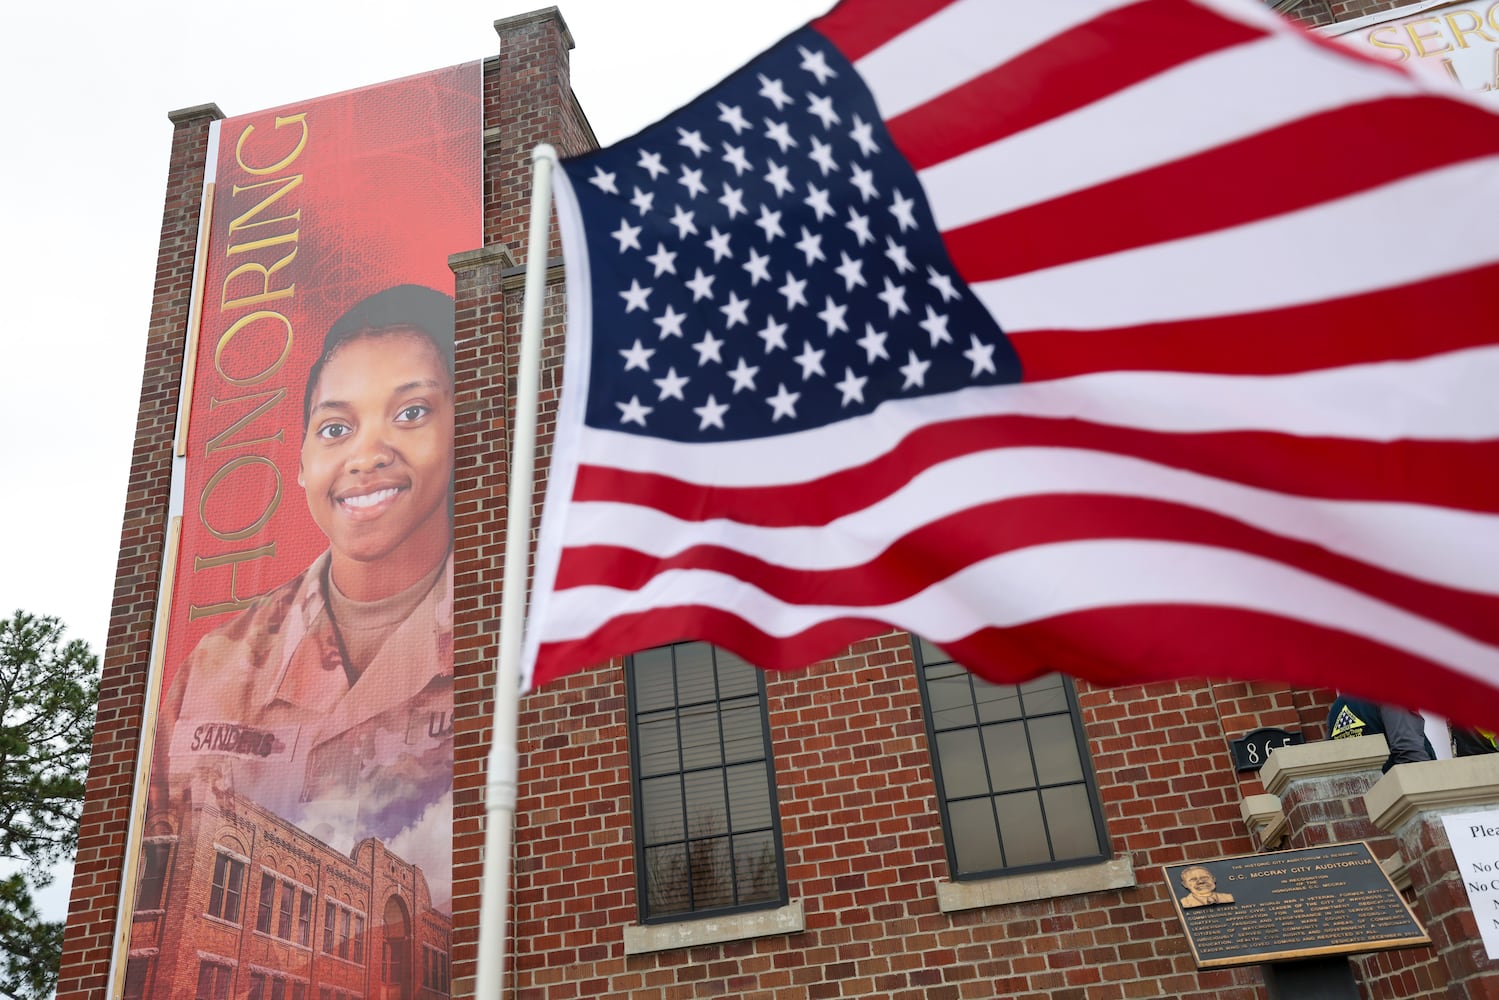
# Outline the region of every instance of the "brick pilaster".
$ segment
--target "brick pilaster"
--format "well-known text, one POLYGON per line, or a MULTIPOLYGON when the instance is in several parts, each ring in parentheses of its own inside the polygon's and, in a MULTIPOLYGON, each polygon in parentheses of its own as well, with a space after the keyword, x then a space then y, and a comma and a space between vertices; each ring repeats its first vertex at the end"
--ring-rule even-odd
POLYGON ((211 103, 171 113, 173 135, 133 454, 120 541, 110 626, 103 659, 98 711, 57 993, 59 1000, 104 997, 120 894, 129 813, 143 719, 145 690, 168 525, 173 445, 193 278, 210 124, 224 116, 211 103))
POLYGON ((1393 834, 1400 848, 1416 901, 1415 912, 1423 919, 1445 973, 1440 980, 1447 986, 1435 996, 1484 1000, 1499 1000, 1499 962, 1489 958, 1479 935, 1478 916, 1472 908, 1441 817, 1445 811, 1493 811, 1499 803, 1499 756, 1487 755, 1396 766, 1375 785, 1364 798, 1369 815, 1378 827, 1393 834))

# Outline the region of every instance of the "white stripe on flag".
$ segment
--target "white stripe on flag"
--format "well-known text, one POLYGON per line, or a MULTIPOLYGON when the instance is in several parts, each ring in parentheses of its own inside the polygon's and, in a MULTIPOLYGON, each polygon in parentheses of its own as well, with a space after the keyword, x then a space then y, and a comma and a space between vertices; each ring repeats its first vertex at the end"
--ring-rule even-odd
POLYGON ((1374 65, 1338 65, 1297 38, 1273 37, 1209 54, 1030 129, 921 171, 919 175, 939 229, 949 230, 1182 159, 1312 115, 1361 102, 1412 93, 1409 80, 1374 65), (1240 90, 1244 79, 1256 80, 1253 99, 1241 99, 1233 114, 1225 114, 1223 103, 1240 90))
POLYGON ((1131 5, 1138 0, 1050 0, 1018 10, 1004 20, 1008 30, 995 33, 995 0, 963 0, 944 9, 859 59, 854 65, 873 95, 878 108, 887 119, 916 107, 1008 61, 1039 44, 1089 22, 1111 10, 1131 5))
POLYGON ((638 592, 593 586, 555 591, 545 641, 564 641, 588 635, 612 618, 648 609, 699 604, 727 609, 773 637, 784 638, 839 617, 871 618, 914 630, 938 644, 959 640, 987 626, 1010 627, 1086 609, 1156 604, 1242 608, 1360 635, 1487 681, 1499 673, 1499 650, 1395 606, 1279 563, 1230 550, 1172 542, 1089 540, 1037 546, 985 559, 903 601, 877 606, 789 605, 736 578, 705 570, 670 570, 655 577, 638 592))
POLYGON ((1499 385, 1499 346, 1485 346, 1408 361, 1382 362, 1274 376, 1241 376, 1162 372, 1106 372, 1013 387, 1012 397, 992 411, 1079 419, 1146 430, 1189 433, 1265 430, 1303 436, 1386 442, 1402 439, 1476 441, 1499 437, 1499 409, 1484 387, 1499 385))
POLYGON ((1391 240, 1391 220, 1427 217, 1434 206, 1460 206, 1473 200, 1476 190, 1492 195, 1499 182, 1499 157, 1488 157, 1427 172, 1323 204, 1219 231, 1058 266, 1010 278, 973 284, 972 288, 1006 330, 1053 329, 1102 329, 1260 311, 1371 292, 1490 263, 1499 255, 1499 228, 1492 219, 1461 215, 1442 224, 1400 226, 1401 239, 1391 240))
POLYGON ((1319 500, 1251 487, 1134 458, 1076 449, 1012 448, 965 455, 926 470, 879 502, 821 527, 758 527, 721 520, 690 522, 644 507, 608 502, 575 503, 565 542, 569 546, 622 544, 651 555, 669 557, 697 545, 718 544, 794 570, 829 570, 861 566, 876 557, 891 541, 922 526, 978 504, 1041 495, 1093 495, 1152 499, 1217 513, 1283 537, 1318 544, 1335 553, 1420 580, 1479 593, 1499 594, 1499 516, 1415 504, 1319 500))
POLYGON ((978 416, 1020 415, 1083 420, 1113 426, 1182 433, 1261 431, 1356 440, 1433 439, 1482 440, 1499 436, 1499 408, 1483 387, 1499 384, 1499 345, 1453 352, 1415 361, 1377 363, 1284 376, 1220 376, 1150 372, 1103 372, 1046 382, 977 387, 931 397, 888 402, 871 414, 776 438, 705 444, 675 442, 589 428, 580 442, 580 463, 661 474, 725 487, 791 484, 821 477, 870 462, 912 431, 939 421, 978 416))

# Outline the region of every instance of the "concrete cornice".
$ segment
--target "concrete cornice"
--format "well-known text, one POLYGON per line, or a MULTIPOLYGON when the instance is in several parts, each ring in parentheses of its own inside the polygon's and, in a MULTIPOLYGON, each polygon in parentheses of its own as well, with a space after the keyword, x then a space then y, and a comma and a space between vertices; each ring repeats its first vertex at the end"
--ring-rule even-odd
POLYGON ((1437 761, 1426 761, 1395 766, 1376 783, 1364 797, 1367 812, 1372 822, 1385 831, 1395 833, 1418 813, 1494 807, 1499 804, 1499 755, 1490 754, 1437 761))
POLYGON ((1241 801, 1241 816, 1252 839, 1263 849, 1274 847, 1285 837, 1288 821, 1278 796, 1272 794, 1251 795, 1241 801))
POLYGON ((558 7, 552 6, 496 20, 493 24, 495 32, 503 37, 505 32, 530 23, 551 19, 557 22, 568 50, 575 48, 574 39, 558 7))
POLYGON ((174 125, 180 125, 203 119, 216 120, 222 120, 225 116, 215 103, 207 103, 184 108, 168 112, 169 121, 174 125))
POLYGON ((456 273, 488 265, 497 265, 504 269, 514 267, 514 256, 505 243, 495 243, 477 249, 451 254, 448 259, 450 269, 456 273))
MULTIPOLYGON (((517 265, 503 272, 501 277, 503 289, 507 292, 518 292, 524 290, 526 265, 517 265)), ((547 265, 545 283, 551 285, 561 282, 565 276, 564 264, 562 258, 551 258, 547 265)))
POLYGON ((1259 774, 1268 792, 1280 796, 1295 781, 1380 769, 1390 754, 1384 735, 1374 735, 1316 742, 1276 749, 1259 774))

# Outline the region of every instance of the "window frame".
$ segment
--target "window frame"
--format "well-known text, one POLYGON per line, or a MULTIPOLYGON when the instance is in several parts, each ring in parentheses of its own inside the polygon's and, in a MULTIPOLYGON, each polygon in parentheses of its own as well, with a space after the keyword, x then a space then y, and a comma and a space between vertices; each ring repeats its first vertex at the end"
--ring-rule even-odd
POLYGON ((152 974, 155 968, 155 956, 136 956, 127 958, 127 966, 120 1000, 142 1000, 152 992, 152 974))
POLYGON ((204 958, 200 959, 197 980, 194 990, 194 1000, 227 1000, 233 994, 233 980, 234 968, 220 961, 204 958))
POLYGON ((409 958, 408 953, 409 938, 388 939, 383 940, 381 967, 381 982, 388 984, 402 984, 409 978, 407 966, 409 958))
POLYGON ((297 944, 302 947, 311 949, 312 945, 312 933, 315 905, 315 897, 313 891, 306 889, 300 889, 300 906, 297 921, 297 944))
POLYGON ((215 860, 206 915, 236 925, 240 925, 249 866, 247 861, 219 847, 215 853, 215 860))
POLYGON ((293 941, 295 922, 295 904, 298 887, 291 881, 284 878, 277 880, 281 882, 276 917, 276 930, 273 936, 284 941, 293 941))
MULTIPOLYGON (((636 654, 625 657, 626 722, 629 747, 632 806, 632 822, 638 919, 642 925, 669 924, 781 908, 788 904, 789 896, 774 755, 764 672, 745 661, 753 673, 763 756, 727 763, 722 722, 723 697, 719 681, 718 656, 725 651, 707 642, 693 641, 652 648, 643 653, 672 650, 673 702, 669 709, 640 710, 636 686, 636 654), (733 839, 742 835, 769 831, 772 839, 775 870, 775 895, 771 898, 721 906, 694 908, 690 876, 687 895, 688 909, 653 914, 649 899, 647 840, 642 826, 645 815, 639 715, 650 715, 669 710, 676 713, 678 770, 651 775, 652 779, 674 773, 685 778, 690 773, 726 772, 730 766, 764 761, 769 814, 768 831, 756 828, 739 831, 731 828, 713 837, 695 837, 685 829, 681 841, 685 845, 723 837, 729 841, 729 863, 731 872, 734 866, 733 839), (708 704, 718 706, 719 763, 690 769, 682 758, 681 712, 708 704), (708 650, 714 670, 713 699, 682 703, 677 669, 677 650, 698 645, 708 650)), ((736 879, 731 885, 731 899, 738 899, 739 889, 736 879)), ((748 702, 748 695, 733 695, 727 700, 748 702)), ((729 802, 729 791, 725 787, 725 805, 729 802)), ((664 844, 650 844, 651 849, 664 844)))
POLYGON ((422 954, 422 967, 421 990, 444 996, 450 995, 446 953, 439 948, 424 942, 421 946, 422 954))
POLYGON ((162 911, 167 895, 167 885, 174 844, 170 841, 148 841, 142 845, 141 858, 141 875, 138 882, 135 912, 140 913, 162 911))
MULTIPOLYGON (((997 792, 991 782, 987 797, 992 801, 998 795, 1030 790, 1039 793, 1045 788, 1082 784, 1093 823, 1096 853, 1055 860, 1055 847, 1043 804, 1041 816, 1048 854, 1053 855, 1052 860, 968 871, 960 869, 948 794, 945 786, 938 746, 938 735, 931 694, 928 688, 928 668, 951 663, 968 676, 971 692, 974 684, 993 684, 951 658, 935 644, 912 634, 911 641, 929 755, 950 880, 957 882, 969 882, 1071 868, 1106 862, 1112 858, 1112 842, 1108 831, 1074 680, 1065 674, 1057 672, 1067 707, 1066 712, 1041 712, 1031 715, 1022 710, 1013 722, 1066 715, 1070 719, 1082 780, 1050 785, 1042 783, 1037 772, 1035 748, 1027 726, 1026 744, 1035 785, 997 792), (927 659, 927 648, 945 657, 927 659)), ((943 734, 969 728, 982 732, 985 724, 976 715, 973 725, 942 729, 943 734)), ((996 832, 1004 857, 1003 836, 996 824, 996 832)), ((981 796, 955 796, 959 800, 974 800, 981 796)), ((1022 683, 998 686, 1020 688, 1022 683)))
POLYGON ((338 905, 333 899, 325 900, 325 908, 322 941, 322 953, 331 955, 335 954, 337 917, 338 905))
MULTIPOLYGON (((320 949, 321 953, 345 962, 363 964, 365 952, 366 913, 346 902, 328 898, 325 902, 320 949)), ((315 940, 318 936, 315 928, 313 934, 315 940)))

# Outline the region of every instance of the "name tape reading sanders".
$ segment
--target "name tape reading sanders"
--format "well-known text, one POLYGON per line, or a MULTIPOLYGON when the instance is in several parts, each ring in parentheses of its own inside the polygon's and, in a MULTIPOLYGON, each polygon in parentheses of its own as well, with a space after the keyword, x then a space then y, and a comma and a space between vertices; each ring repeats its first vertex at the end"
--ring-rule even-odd
POLYGON ((1164 867, 1162 871, 1198 968, 1232 966, 1425 945, 1431 940, 1364 842, 1355 842, 1280 852, 1188 862, 1164 867))

